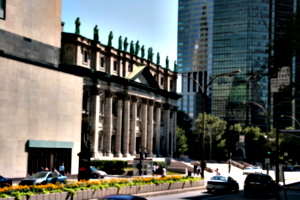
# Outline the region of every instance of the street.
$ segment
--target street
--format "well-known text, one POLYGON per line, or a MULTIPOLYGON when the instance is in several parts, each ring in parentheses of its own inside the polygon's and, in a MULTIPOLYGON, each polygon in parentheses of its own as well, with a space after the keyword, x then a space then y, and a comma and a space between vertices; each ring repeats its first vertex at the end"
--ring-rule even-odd
MULTIPOLYGON (((229 194, 216 194, 218 193, 213 194, 209 194, 206 190, 190 192, 161 196, 153 197, 149 197, 146 199, 151 200, 162 200, 160 199, 169 200, 185 200, 189 199, 194 200, 202 200, 207 199, 207 200, 211 199, 218 200, 232 200, 232 199, 236 200, 245 199, 249 200, 256 199, 263 199, 259 197, 255 198, 245 198, 243 192, 242 188, 239 193, 229 194)), ((280 193, 280 199, 283 200, 299 200, 300 198, 300 191, 295 191, 289 190, 287 191, 286 192, 287 198, 285 198, 285 194, 283 190, 280 193)), ((277 199, 274 197, 270 197, 268 198, 262 198, 265 199, 277 199)))

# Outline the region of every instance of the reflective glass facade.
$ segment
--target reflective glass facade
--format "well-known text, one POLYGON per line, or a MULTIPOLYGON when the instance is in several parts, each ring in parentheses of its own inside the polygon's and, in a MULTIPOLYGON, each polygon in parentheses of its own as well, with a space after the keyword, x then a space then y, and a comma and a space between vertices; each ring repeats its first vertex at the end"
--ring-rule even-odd
POLYGON ((184 76, 190 76, 197 80, 203 87, 214 77, 223 73, 241 70, 241 73, 233 76, 221 76, 216 79, 208 86, 207 95, 210 103, 206 107, 206 112, 210 112, 214 115, 226 120, 229 124, 239 123, 251 125, 264 125, 259 121, 264 121, 264 117, 261 110, 256 109, 256 112, 248 111, 243 103, 245 101, 250 101, 258 103, 267 110, 270 106, 269 100, 272 95, 269 92, 269 80, 265 77, 261 77, 260 67, 268 61, 269 55, 266 51, 266 48, 269 43, 280 31, 277 27, 280 20, 284 20, 294 12, 300 0, 185 0, 179 0, 178 19, 178 72, 184 75, 182 78, 182 93, 183 97, 179 103, 179 108, 188 113, 193 119, 197 118, 197 113, 201 113, 201 93, 198 86, 190 79, 184 76), (250 117, 255 115, 260 115, 261 117, 255 117, 256 121, 250 117), (200 96, 199 98, 191 98, 192 95, 196 96, 200 96))

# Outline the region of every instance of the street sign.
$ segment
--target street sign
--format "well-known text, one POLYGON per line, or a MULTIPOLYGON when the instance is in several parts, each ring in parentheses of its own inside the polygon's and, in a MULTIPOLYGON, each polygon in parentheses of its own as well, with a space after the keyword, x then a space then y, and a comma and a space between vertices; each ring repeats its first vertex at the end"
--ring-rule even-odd
POLYGON ((290 67, 286 66, 284 66, 284 68, 283 66, 279 72, 278 70, 277 77, 278 78, 271 78, 271 92, 279 92, 280 85, 281 86, 286 86, 290 84, 290 67))
POLYGON ((268 164, 270 163, 270 158, 265 158, 265 163, 268 164))

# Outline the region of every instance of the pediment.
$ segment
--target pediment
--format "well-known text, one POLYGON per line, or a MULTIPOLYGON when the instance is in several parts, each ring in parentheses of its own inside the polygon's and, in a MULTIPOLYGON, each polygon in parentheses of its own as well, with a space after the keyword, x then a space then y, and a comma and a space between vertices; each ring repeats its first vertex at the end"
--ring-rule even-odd
POLYGON ((139 83, 147 85, 154 88, 159 88, 159 86, 157 82, 153 76, 150 72, 148 67, 146 66, 137 66, 134 71, 129 74, 126 78, 139 83))

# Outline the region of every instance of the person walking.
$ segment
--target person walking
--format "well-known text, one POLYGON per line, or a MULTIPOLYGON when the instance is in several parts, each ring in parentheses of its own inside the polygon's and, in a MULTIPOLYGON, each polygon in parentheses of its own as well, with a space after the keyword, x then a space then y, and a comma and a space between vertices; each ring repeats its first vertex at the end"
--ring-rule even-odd
POLYGON ((161 173, 162 177, 164 177, 166 176, 166 168, 164 166, 162 169, 162 175, 161 173))
POLYGON ((215 169, 216 175, 221 175, 219 171, 218 172, 218 168, 215 169))
POLYGON ((201 169, 200 165, 198 165, 197 168, 197 174, 199 177, 201 170, 201 169))
POLYGON ((52 183, 55 184, 56 184, 59 174, 59 173, 53 166, 52 171, 52 183))
POLYGON ((59 172, 61 175, 65 175, 65 167, 63 162, 59 168, 59 172))

